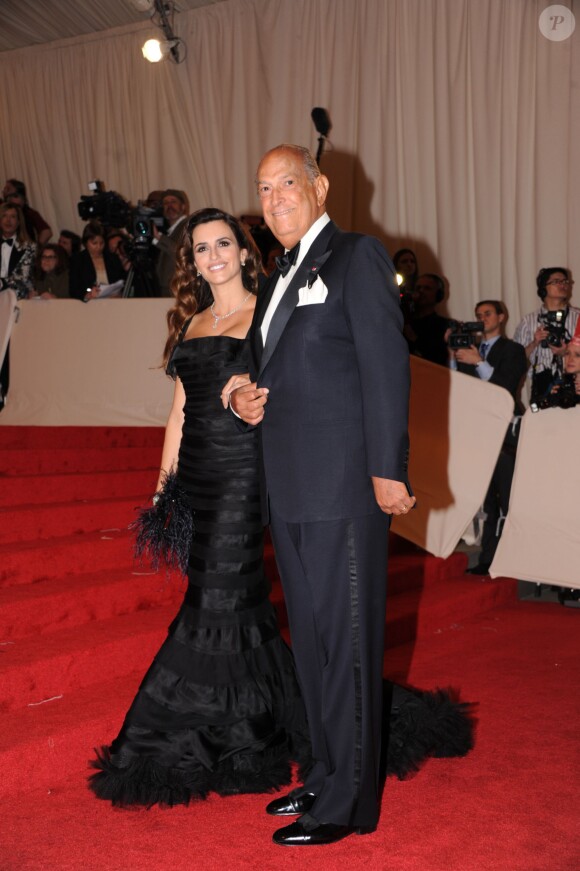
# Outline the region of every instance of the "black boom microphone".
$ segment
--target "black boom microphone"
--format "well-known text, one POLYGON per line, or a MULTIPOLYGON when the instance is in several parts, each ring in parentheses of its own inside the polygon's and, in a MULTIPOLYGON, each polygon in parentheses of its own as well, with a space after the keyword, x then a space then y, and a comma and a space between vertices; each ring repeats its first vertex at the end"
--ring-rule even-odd
POLYGON ((314 107, 311 112, 311 117, 316 130, 320 135, 318 141, 319 144, 317 149, 316 160, 319 165, 324 145, 324 140, 327 136, 331 126, 329 115, 326 109, 319 107, 314 107))

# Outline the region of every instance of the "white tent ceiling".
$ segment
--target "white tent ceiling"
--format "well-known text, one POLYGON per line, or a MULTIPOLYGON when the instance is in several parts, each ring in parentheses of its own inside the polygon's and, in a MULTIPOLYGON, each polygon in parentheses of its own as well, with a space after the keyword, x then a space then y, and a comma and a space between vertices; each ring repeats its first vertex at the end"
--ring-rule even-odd
MULTIPOLYGON (((132 0, 0 0, 0 52, 98 32, 147 21, 151 13, 139 11, 139 3, 132 0)), ((186 11, 224 0, 176 0, 175 32, 179 35, 179 11, 186 11)))

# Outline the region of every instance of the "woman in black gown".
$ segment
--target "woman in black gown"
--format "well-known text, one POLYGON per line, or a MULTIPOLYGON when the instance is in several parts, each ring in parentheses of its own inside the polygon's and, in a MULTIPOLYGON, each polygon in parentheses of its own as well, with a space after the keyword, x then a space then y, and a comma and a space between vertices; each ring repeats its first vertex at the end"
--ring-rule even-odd
MULTIPOLYGON (((254 312, 259 256, 254 244, 234 218, 216 209, 203 209, 190 216, 179 251, 173 287, 177 302, 168 314, 169 334, 164 356, 168 371, 175 379, 174 400, 167 425, 157 491, 161 490, 166 475, 175 469, 191 509, 194 527, 188 566, 188 585, 184 601, 155 660, 146 674, 117 738, 97 755, 89 785, 97 796, 118 805, 182 804, 216 791, 219 795, 268 792, 291 782, 291 762, 297 762, 299 778, 304 776, 311 762, 307 725, 290 652, 280 636, 263 567, 263 533, 260 510, 257 430, 240 430, 232 413, 224 409, 219 395, 230 376, 247 372, 244 341, 254 312)), ((389 753, 385 772, 404 777, 429 755, 464 755, 471 747, 471 724, 463 709, 444 693, 413 693, 388 684, 385 692, 389 753)))
POLYGON ((123 805, 179 804, 212 791, 222 794, 268 791, 290 782, 290 761, 305 764, 308 752, 307 728, 290 652, 280 637, 263 567, 263 530, 261 525, 256 431, 241 432, 232 413, 223 409, 219 394, 230 373, 248 370, 243 360, 244 342, 255 306, 258 263, 254 245, 234 218, 216 209, 204 209, 190 217, 178 258, 174 290, 177 303, 168 316, 170 332, 165 354, 169 372, 175 377, 174 399, 167 426, 157 491, 161 489, 165 474, 176 468, 179 485, 187 491, 194 527, 185 599, 127 715, 119 736, 97 759, 90 786, 98 797, 123 805))

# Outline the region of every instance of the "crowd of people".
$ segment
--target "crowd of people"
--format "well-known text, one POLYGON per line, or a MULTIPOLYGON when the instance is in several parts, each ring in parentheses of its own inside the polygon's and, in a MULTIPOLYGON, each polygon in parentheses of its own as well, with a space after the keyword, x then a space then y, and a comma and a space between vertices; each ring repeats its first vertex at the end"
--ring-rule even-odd
MULTIPOLYGON (((0 289, 13 289, 19 299, 77 299, 87 302, 94 299, 123 295, 123 290, 130 291, 131 296, 170 297, 176 256, 184 223, 191 210, 186 192, 178 189, 154 190, 144 200, 145 208, 160 218, 145 228, 146 246, 139 247, 140 257, 135 258, 135 238, 131 228, 124 226, 111 226, 109 221, 96 218, 87 221, 80 235, 71 230, 61 229, 57 242, 51 242, 53 230, 44 218, 28 204, 25 184, 17 179, 8 179, 4 185, 0 202, 0 229, 3 249, 11 247, 3 253, 0 289), (137 260, 137 268, 128 288, 128 275, 137 260)), ((274 267, 272 258, 283 250, 265 225, 253 216, 247 216, 265 268, 269 275, 274 267)))
POLYGON ((573 284, 569 270, 563 267, 542 268, 537 275, 536 286, 541 305, 523 318, 517 326, 512 340, 504 336, 508 313, 504 303, 497 299, 481 300, 474 309, 475 321, 467 325, 451 321, 439 314, 436 307, 445 297, 445 281, 435 273, 420 273, 416 255, 411 249, 403 248, 395 253, 393 260, 399 276, 401 302, 405 317, 404 333, 411 354, 507 389, 514 401, 514 416, 505 436, 483 505, 484 524, 481 533, 481 549, 477 563, 467 570, 471 574, 488 575, 508 511, 521 418, 524 411, 522 395, 529 399, 533 411, 556 406, 567 408, 580 403, 580 341, 579 310, 570 304, 573 284))

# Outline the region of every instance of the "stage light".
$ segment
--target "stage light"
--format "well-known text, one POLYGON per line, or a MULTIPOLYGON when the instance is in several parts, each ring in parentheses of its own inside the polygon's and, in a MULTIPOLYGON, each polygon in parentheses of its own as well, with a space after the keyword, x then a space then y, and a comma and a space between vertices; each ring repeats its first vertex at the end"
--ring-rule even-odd
POLYGON ((168 54, 178 43, 178 39, 161 41, 153 38, 146 41, 143 46, 142 49, 143 56, 151 63, 156 63, 164 59, 168 54))
POLYGON ((143 12, 148 11, 152 21, 163 33, 164 39, 158 39, 152 38, 147 40, 142 47, 143 56, 151 63, 157 63, 168 57, 176 63, 181 63, 186 57, 186 46, 182 39, 176 36, 173 29, 173 20, 176 9, 175 3, 170 0, 133 0, 135 7, 143 12))

